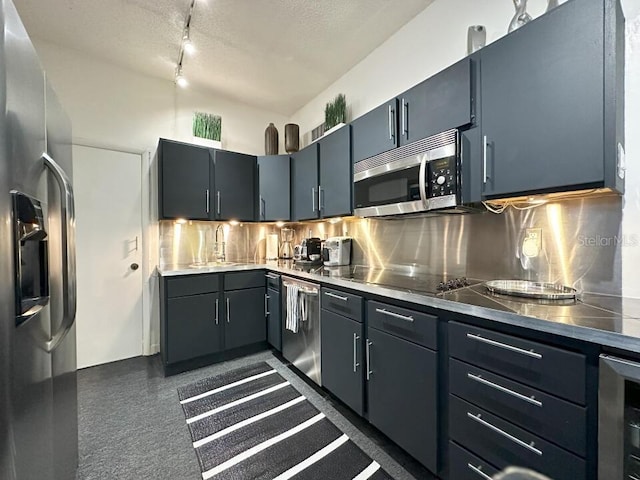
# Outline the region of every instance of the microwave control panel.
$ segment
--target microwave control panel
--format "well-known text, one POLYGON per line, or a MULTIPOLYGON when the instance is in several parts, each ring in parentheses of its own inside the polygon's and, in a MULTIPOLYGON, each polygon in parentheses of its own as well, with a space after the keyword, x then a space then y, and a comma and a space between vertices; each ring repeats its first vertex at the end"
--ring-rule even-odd
POLYGON ((457 166, 456 157, 448 157, 431 161, 428 165, 428 195, 430 198, 457 194, 457 166))

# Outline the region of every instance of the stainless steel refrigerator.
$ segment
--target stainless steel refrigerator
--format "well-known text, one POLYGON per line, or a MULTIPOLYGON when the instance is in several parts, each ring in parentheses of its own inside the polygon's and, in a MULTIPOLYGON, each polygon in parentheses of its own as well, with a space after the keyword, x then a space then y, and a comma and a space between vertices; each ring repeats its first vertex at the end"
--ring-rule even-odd
POLYGON ((74 479, 77 467, 78 453, 75 312, 75 258, 73 193, 71 186, 71 124, 48 83, 31 42, 11 1, 1 0, 0 23, 2 30, 0 50, 0 256, 0 478, 12 480, 74 479))

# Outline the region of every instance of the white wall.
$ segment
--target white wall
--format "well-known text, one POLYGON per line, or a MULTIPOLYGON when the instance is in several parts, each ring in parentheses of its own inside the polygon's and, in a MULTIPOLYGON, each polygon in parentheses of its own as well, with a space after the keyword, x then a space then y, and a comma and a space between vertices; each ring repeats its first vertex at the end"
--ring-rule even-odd
POLYGON ((157 79, 127 70, 115 65, 96 60, 81 52, 43 42, 33 39, 40 58, 53 86, 71 118, 73 126, 74 143, 108 147, 139 152, 156 147, 159 137, 191 141, 191 119, 194 111, 199 110, 221 115, 223 148, 246 153, 259 154, 264 153, 264 131, 269 122, 274 122, 280 131, 280 136, 284 138, 284 125, 287 119, 283 116, 189 88, 183 89, 175 86, 172 81, 157 79))

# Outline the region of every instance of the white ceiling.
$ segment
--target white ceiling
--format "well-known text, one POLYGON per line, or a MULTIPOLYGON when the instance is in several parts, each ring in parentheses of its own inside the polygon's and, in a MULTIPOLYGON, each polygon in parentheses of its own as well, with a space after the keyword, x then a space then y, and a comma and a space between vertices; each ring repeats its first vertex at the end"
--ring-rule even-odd
MULTIPOLYGON (((191 26, 191 37, 197 49, 196 55, 184 59, 184 74, 192 85, 271 111, 291 115, 354 66, 434 0, 197 0, 191 26)), ((14 0, 30 35, 41 40, 82 51, 96 57, 154 77, 173 80, 185 20, 191 0, 14 0)))

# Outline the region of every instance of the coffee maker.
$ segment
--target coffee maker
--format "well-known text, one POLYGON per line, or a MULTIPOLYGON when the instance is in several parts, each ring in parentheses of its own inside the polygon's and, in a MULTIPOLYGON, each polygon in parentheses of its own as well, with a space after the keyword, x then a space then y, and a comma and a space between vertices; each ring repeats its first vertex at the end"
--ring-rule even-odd
POLYGON ((323 253, 323 257, 324 265, 330 267, 351 265, 352 238, 348 237, 330 237, 325 241, 323 253))
POLYGON ((321 255, 321 239, 316 237, 311 237, 303 240, 301 244, 297 247, 295 251, 294 260, 298 262, 315 262, 320 263, 322 262, 321 255))

